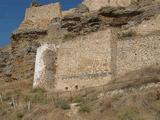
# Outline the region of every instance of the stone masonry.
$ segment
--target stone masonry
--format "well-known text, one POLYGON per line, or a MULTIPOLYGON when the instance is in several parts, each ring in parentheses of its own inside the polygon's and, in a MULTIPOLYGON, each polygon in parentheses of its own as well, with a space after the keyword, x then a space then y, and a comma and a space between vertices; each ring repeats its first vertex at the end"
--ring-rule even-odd
POLYGON ((115 0, 107 1, 101 0, 101 2, 94 2, 91 0, 85 0, 82 5, 77 8, 64 12, 59 10, 61 9, 58 3, 54 4, 28 8, 26 14, 25 19, 20 26, 17 31, 12 34, 12 48, 11 52, 13 56, 12 61, 13 68, 12 77, 17 80, 33 80, 33 88, 42 87, 51 90, 62 91, 77 90, 90 87, 105 85, 113 81, 117 81, 126 74, 149 67, 153 66, 159 67, 160 62, 160 39, 159 35, 160 31, 159 14, 160 9, 159 4, 143 4, 137 5, 137 0, 115 0))

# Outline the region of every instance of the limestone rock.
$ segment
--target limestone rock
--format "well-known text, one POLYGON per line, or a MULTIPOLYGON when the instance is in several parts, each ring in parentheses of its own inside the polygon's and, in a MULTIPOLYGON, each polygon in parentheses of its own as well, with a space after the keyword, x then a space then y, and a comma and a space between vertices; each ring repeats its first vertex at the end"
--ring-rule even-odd
POLYGON ((131 3, 132 1, 136 1, 134 0, 85 0, 84 3, 89 9, 91 11, 96 11, 102 8, 103 7, 109 6, 118 7, 126 7, 132 4, 131 3))
POLYGON ((75 10, 75 14, 76 13, 80 14, 87 13, 89 12, 89 8, 85 5, 84 4, 80 4, 75 10))

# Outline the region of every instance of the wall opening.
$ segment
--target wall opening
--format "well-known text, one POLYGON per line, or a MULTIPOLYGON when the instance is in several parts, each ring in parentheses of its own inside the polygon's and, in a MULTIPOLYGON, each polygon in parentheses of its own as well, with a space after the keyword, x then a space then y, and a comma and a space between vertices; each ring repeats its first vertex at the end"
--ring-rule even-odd
POLYGON ((78 85, 77 86, 76 84, 75 89, 78 89, 78 85))
POLYGON ((65 86, 65 90, 68 90, 70 88, 66 87, 65 86))

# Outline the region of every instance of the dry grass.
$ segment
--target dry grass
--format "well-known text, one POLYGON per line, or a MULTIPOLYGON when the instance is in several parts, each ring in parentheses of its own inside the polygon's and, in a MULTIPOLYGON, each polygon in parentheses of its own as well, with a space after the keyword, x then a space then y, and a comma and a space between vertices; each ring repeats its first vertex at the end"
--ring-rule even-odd
MULTIPOLYGON (((85 91, 83 91, 73 94, 72 102, 78 103, 77 107, 79 111, 78 111, 77 115, 82 117, 82 119, 92 120, 96 119, 103 120, 160 120, 160 94, 158 99, 157 93, 158 89, 153 87, 142 91, 141 92, 137 91, 127 91, 131 87, 135 88, 138 90, 137 86, 141 86, 150 83, 155 83, 159 82, 159 76, 160 70, 156 68, 152 67, 137 71, 134 71, 123 76, 113 83, 110 83, 109 87, 105 90, 110 89, 108 90, 126 89, 126 93, 122 94, 117 94, 110 96, 103 96, 101 89, 94 88, 90 89, 87 89, 87 96, 85 91)), ((62 96, 58 99, 55 99, 57 95, 52 94, 48 94, 44 89, 32 89, 32 81, 14 81, 12 82, 7 82, 0 86, 1 92, 3 91, 2 95, 3 97, 3 106, 0 102, 0 120, 3 116, 3 120, 7 120, 11 119, 16 120, 22 120, 20 119, 28 120, 30 119, 35 120, 39 119, 40 120, 45 120, 43 119, 52 120, 54 117, 54 120, 75 120, 66 116, 70 110, 70 102, 66 101, 72 99, 62 99, 66 96, 62 96), (11 103, 11 96, 14 96, 15 100, 20 100, 15 109, 13 107, 10 103, 11 103), (31 109, 29 112, 26 105, 29 100, 31 103, 31 109)))
POLYGON ((106 87, 105 85, 105 90, 107 91, 111 91, 117 89, 121 89, 132 88, 130 87, 134 88, 138 88, 142 86, 142 85, 146 85, 151 83, 155 83, 155 84, 160 82, 160 68, 158 68, 154 66, 150 66, 150 67, 145 68, 134 71, 129 72, 122 76, 118 78, 113 82, 110 82, 106 87))
POLYGON ((118 38, 121 39, 132 37, 134 37, 138 34, 133 30, 126 30, 128 31, 123 31, 120 33, 118 33, 118 38))
POLYGON ((71 40, 76 37, 75 36, 73 33, 68 33, 64 35, 63 40, 62 42, 66 42, 71 40))

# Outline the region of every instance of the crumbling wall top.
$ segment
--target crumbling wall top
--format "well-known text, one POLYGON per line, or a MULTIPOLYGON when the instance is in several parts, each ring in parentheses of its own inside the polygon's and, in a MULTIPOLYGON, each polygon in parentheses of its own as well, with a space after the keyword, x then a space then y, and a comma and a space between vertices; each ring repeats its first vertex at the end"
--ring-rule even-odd
POLYGON ((47 29, 48 25, 53 18, 57 18, 61 17, 61 8, 59 3, 50 3, 52 4, 45 5, 34 7, 30 7, 26 9, 25 18, 21 25, 20 26, 18 30, 21 31, 23 31, 27 29, 47 29))
POLYGON ((60 4, 58 3, 52 3, 50 4, 37 7, 31 7, 27 8, 25 16, 25 20, 31 19, 29 20, 47 19, 50 20, 56 17, 61 17, 61 11, 60 4))

